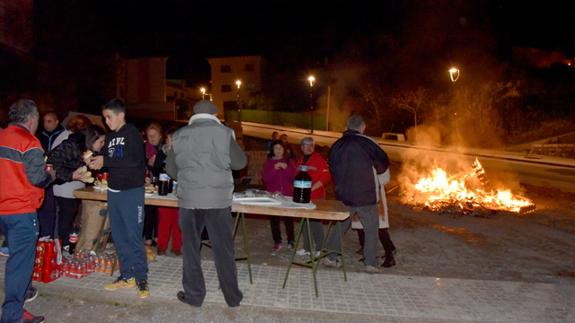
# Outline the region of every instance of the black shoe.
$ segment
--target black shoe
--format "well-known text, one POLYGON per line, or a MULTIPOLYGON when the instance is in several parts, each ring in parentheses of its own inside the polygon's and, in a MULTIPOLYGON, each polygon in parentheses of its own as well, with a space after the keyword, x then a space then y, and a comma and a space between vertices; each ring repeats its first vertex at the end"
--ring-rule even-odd
POLYGON ((179 291, 177 294, 177 299, 184 303, 194 307, 201 307, 201 304, 199 305, 194 304, 189 302, 190 301, 186 299, 186 296, 184 291, 179 291))
POLYGON ((150 294, 150 292, 147 280, 145 279, 141 279, 143 280, 138 280, 136 283, 138 291, 138 296, 141 298, 147 298, 150 294))
POLYGON ((37 288, 30 286, 27 290, 25 296, 25 302, 27 303, 32 301, 36 299, 39 293, 38 292, 37 288))
POLYGON ((44 316, 36 316, 31 313, 25 309, 22 317, 22 323, 43 323, 45 320, 44 316))
POLYGON ((394 255, 388 255, 390 256, 386 256, 384 261, 381 266, 387 268, 391 267, 396 265, 396 262, 393 256, 394 255))

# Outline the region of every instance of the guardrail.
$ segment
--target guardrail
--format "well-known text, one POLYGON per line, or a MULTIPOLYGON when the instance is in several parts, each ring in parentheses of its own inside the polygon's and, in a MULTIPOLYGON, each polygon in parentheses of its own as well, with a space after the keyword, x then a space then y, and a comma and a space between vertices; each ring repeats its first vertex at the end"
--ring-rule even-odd
MULTIPOLYGON (((438 154, 438 158, 447 158, 454 157, 462 159, 471 164, 475 158, 479 158, 487 172, 496 171, 516 174, 520 182, 533 185, 558 188, 563 190, 575 192, 575 159, 528 155, 520 153, 492 150, 474 149, 455 147, 440 147, 416 146, 403 142, 397 142, 373 138, 386 152, 392 161, 402 162, 407 154, 421 152, 438 154)), ((308 136, 313 137, 317 144, 331 146, 342 134, 338 132, 333 132, 314 130, 312 135, 309 129, 294 128, 288 127, 247 122, 242 122, 242 126, 244 135, 266 139, 270 138, 273 131, 286 133, 291 143, 298 143, 304 137, 308 136)))

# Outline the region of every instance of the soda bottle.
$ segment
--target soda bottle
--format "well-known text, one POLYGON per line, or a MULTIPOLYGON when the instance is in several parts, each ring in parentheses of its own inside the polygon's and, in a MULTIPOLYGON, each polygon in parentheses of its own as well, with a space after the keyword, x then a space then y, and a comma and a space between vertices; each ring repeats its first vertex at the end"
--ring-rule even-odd
POLYGON ((293 201, 297 203, 309 203, 310 201, 311 194, 312 180, 310 176, 307 171, 308 169, 306 165, 301 165, 298 174, 295 176, 294 183, 293 201))
POLYGON ((166 196, 169 192, 170 179, 168 175, 165 173, 160 173, 158 187, 158 194, 161 196, 166 196))

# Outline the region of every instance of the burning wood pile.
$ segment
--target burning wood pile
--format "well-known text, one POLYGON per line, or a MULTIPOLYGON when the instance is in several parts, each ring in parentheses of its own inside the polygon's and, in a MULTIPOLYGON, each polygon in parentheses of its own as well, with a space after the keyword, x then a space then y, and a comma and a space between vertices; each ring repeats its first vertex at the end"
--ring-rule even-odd
POLYGON ((535 204, 530 200, 524 197, 513 194, 510 189, 494 188, 489 182, 482 166, 476 158, 470 171, 461 175, 450 175, 443 169, 439 167, 432 169, 430 173, 421 177, 413 184, 403 185, 402 194, 402 202, 415 207, 440 212, 460 212, 464 214, 477 213, 482 211, 492 212, 503 211, 521 214, 529 213, 535 210, 535 204))

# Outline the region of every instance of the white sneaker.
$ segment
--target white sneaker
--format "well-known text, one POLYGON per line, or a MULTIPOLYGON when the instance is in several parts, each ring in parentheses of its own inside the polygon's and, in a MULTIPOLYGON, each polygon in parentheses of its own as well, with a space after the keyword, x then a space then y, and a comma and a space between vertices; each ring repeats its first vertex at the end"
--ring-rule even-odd
MULTIPOLYGON (((304 249, 300 249, 296 251, 296 255, 299 256, 309 256, 311 252, 304 249)), ((316 251, 315 253, 315 257, 317 257, 319 256, 321 252, 320 251, 316 251)))
POLYGON ((296 251, 296 255, 299 256, 309 256, 310 254, 310 252, 304 249, 300 249, 296 251))

